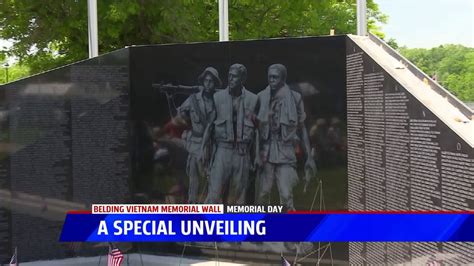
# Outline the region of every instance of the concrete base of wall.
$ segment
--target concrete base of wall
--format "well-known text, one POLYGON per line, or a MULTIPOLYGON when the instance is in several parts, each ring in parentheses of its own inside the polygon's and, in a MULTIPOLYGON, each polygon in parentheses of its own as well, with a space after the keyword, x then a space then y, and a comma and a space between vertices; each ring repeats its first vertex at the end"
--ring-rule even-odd
MULTIPOLYGON (((131 265, 144 266, 167 266, 184 265, 207 266, 207 265, 233 266, 248 265, 246 264, 242 264, 222 261, 193 259, 168 256, 161 256, 133 254, 126 254, 122 265, 125 266, 131 265)), ((66 266, 70 265, 79 266, 107 266, 107 256, 105 255, 100 257, 79 257, 60 260, 40 261, 21 263, 22 266, 66 266)))

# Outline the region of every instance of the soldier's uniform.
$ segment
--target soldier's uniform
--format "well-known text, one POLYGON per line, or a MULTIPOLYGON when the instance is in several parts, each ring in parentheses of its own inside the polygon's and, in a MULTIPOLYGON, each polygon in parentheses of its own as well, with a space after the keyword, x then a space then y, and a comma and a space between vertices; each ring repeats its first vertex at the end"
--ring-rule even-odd
POLYGON ((256 194, 256 198, 257 204, 267 204, 269 195, 275 180, 277 185, 280 197, 280 204, 284 205, 288 210, 294 210, 293 199, 293 189, 298 180, 296 169, 296 146, 300 142, 297 132, 298 128, 304 126, 305 115, 303 103, 301 95, 297 92, 293 91, 285 84, 273 97, 271 93, 271 89, 269 86, 258 94, 258 99, 260 106, 257 118, 259 126, 260 142, 260 157, 263 165, 257 181, 256 194))
MULTIPOLYGON (((186 148, 188 152, 186 171, 189 179, 188 203, 197 203, 198 201, 199 179, 203 172, 202 166, 199 161, 201 157, 201 147, 205 130, 208 125, 215 119, 216 113, 212 97, 204 97, 202 91, 190 95, 183 104, 178 109, 178 114, 183 117, 188 118, 191 122, 191 129, 184 132, 183 137, 186 141, 186 148)), ((217 70, 209 66, 201 75, 198 80, 201 82, 204 77, 207 73, 211 74, 217 82, 216 86, 220 86, 220 81, 217 70)))
POLYGON ((255 110, 257 102, 257 96, 251 92, 243 88, 240 96, 234 98, 230 93, 229 88, 225 88, 227 89, 214 93, 214 99, 216 110, 216 118, 213 124, 214 140, 216 144, 216 148, 211 163, 208 195, 206 203, 217 203, 222 202, 222 196, 226 185, 229 185, 229 203, 234 204, 244 204, 250 168, 250 149, 254 140, 255 128, 255 110))

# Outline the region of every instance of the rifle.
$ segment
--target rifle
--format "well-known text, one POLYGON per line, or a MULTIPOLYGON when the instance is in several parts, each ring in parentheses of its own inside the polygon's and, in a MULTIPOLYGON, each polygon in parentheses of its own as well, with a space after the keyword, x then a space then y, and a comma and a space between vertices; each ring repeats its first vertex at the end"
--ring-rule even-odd
POLYGON ((159 83, 154 83, 151 88, 159 90, 161 93, 165 94, 167 99, 169 112, 171 116, 171 117, 175 117, 177 108, 173 97, 175 94, 188 95, 198 92, 201 90, 201 86, 176 85, 159 83))
POLYGON ((166 94, 168 97, 173 95, 176 94, 189 95, 200 91, 201 87, 202 86, 197 86, 177 85, 157 83, 151 85, 153 89, 157 89, 162 93, 166 94))

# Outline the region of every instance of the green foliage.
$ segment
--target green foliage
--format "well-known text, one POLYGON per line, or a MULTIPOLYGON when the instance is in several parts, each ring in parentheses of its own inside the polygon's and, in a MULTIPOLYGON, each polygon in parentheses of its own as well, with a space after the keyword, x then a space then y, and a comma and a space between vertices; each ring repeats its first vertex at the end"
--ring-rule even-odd
MULTIPOLYGON (((230 2, 229 6, 230 28, 230 39, 254 39, 280 37, 322 35, 328 35, 331 28, 335 29, 337 34, 356 33, 356 0, 327 0, 323 1, 305 0, 292 1, 272 0, 235 0, 230 2)), ((369 16, 368 23, 370 29, 377 30, 376 22, 386 23, 387 17, 379 12, 378 6, 373 0, 368 1, 369 16)))
POLYGON ((465 47, 461 45, 442 45, 438 47, 430 49, 417 48, 411 49, 404 47, 400 48, 400 52, 408 59, 414 63, 418 67, 430 76, 436 75, 438 82, 460 99, 466 101, 474 101, 474 48, 465 47))
MULTIPOLYGON (((87 0, 43 0, 39 1, 23 0, 2 0, 0 8, 0 38, 14 40, 14 46, 7 52, 11 56, 16 56, 31 68, 32 74, 86 58, 88 53, 87 0)), ((99 50, 102 54, 128 45, 210 41, 218 41, 218 4, 216 0, 99 0, 98 4, 99 50)), ((330 29, 334 28, 337 34, 356 33, 356 0, 300 0, 296 1, 278 0, 229 0, 230 39, 232 40, 329 34, 330 29)), ((368 28, 380 32, 375 23, 385 23, 387 17, 380 12, 374 0, 368 0, 368 28)))
POLYGON ((393 48, 393 49, 398 50, 399 48, 399 46, 397 42, 394 38, 390 38, 387 42, 387 44, 393 48))
POLYGON ((13 65, 8 67, 8 70, 5 67, 3 63, 1 66, 0 64, 0 84, 2 84, 6 83, 6 79, 7 71, 8 71, 8 80, 9 82, 17 80, 28 76, 30 72, 28 67, 24 65, 16 64, 13 65))

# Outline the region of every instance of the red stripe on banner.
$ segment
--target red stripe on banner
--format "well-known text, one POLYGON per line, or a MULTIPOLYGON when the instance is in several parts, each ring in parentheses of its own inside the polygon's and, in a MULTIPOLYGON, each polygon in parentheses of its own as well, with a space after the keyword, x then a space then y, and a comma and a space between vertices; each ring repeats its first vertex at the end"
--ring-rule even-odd
POLYGON ((92 211, 90 210, 71 210, 66 213, 68 214, 92 214, 92 211))
MULTIPOLYGON (((293 211, 288 211, 287 214, 465 214, 470 215, 474 214, 474 211, 436 211, 432 211, 428 210, 424 211, 320 211, 298 210, 293 211)), ((67 212, 67 214, 92 214, 92 211, 88 210, 72 210, 67 212)))
POLYGON ((289 211, 286 213, 291 214, 463 214, 470 215, 474 214, 474 211, 289 211))

